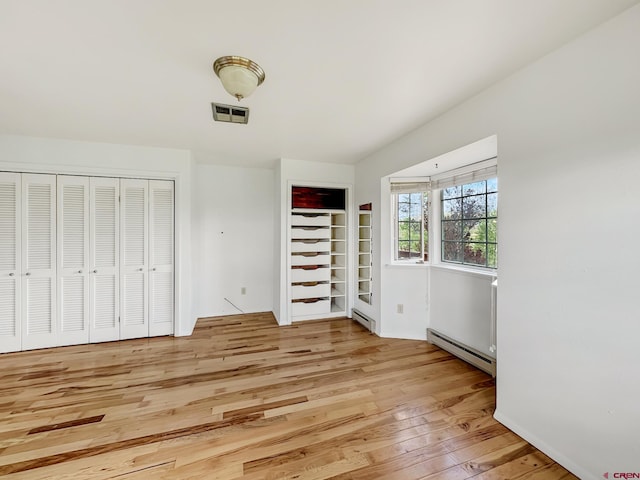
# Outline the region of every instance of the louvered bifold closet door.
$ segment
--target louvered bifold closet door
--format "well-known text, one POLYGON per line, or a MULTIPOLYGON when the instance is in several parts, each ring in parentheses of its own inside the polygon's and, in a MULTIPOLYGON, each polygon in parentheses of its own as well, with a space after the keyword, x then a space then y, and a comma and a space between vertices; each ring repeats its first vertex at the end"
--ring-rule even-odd
POLYGON ((168 335, 173 333, 174 326, 174 181, 149 181, 149 263, 150 267, 149 280, 149 328, 150 336, 168 335))
POLYGON ((90 285, 90 342, 98 342, 111 341, 120 339, 119 308, 119 180, 115 178, 90 178, 90 285))
POLYGON ((148 203, 147 198, 148 180, 121 179, 120 233, 121 237, 120 248, 120 293, 121 339, 144 337, 149 336, 148 307, 148 203))
POLYGON ((54 346, 58 344, 58 331, 56 317, 56 176, 43 174, 22 174, 22 284, 21 288, 22 350, 54 346))
POLYGON ((59 327, 58 345, 68 345, 88 343, 89 339, 89 264, 89 177, 59 175, 57 180, 57 316, 59 327))
POLYGON ((20 174, 0 172, 0 353, 21 350, 20 296, 21 282, 21 262, 20 258, 21 246, 20 215, 20 202, 21 178, 20 174))

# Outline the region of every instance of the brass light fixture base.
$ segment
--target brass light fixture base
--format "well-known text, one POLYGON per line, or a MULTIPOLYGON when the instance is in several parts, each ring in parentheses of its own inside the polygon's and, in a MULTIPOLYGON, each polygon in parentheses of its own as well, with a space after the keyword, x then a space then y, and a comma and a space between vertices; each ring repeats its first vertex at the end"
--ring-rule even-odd
POLYGON ((224 56, 215 60, 213 67, 214 71, 218 77, 220 77, 219 73, 222 68, 229 66, 240 66, 249 70, 255 74, 258 79, 257 86, 263 83, 265 79, 265 72, 258 64, 249 59, 239 56, 224 56))
POLYGON ((264 82, 265 78, 265 72, 258 64, 249 59, 238 56, 224 56, 215 60, 213 67, 214 72, 220 79, 227 91, 239 100, 251 94, 255 88, 264 82), (224 69, 228 69, 227 73, 224 69))

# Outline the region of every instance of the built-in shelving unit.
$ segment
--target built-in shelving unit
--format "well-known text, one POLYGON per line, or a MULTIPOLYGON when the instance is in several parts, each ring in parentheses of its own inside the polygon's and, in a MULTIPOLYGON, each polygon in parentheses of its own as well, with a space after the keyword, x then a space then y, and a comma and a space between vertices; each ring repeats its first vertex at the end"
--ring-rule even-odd
POLYGON ((361 206, 359 211, 358 226, 358 263, 357 280, 358 290, 357 294, 359 300, 371 304, 372 288, 372 232, 371 221, 372 217, 370 208, 370 204, 361 206), (363 207, 368 207, 368 209, 363 209, 363 207))
POLYGON ((347 215, 345 205, 345 189, 315 189, 311 187, 293 187, 292 195, 293 199, 290 220, 290 301, 292 321, 326 318, 346 315, 347 303, 347 267, 348 263, 347 232, 347 215), (342 208, 322 208, 336 206, 342 208))
POLYGON ((331 213, 331 308, 331 312, 344 314, 346 310, 346 254, 346 215, 343 211, 339 213, 331 213))

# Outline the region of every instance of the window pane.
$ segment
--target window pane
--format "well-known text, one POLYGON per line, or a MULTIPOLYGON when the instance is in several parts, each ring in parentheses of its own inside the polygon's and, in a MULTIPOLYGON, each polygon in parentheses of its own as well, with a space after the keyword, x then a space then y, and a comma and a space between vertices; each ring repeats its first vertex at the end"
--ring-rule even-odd
POLYGON ((411 240, 419 240, 421 236, 421 223, 419 222, 411 222, 410 225, 410 236, 411 240))
POLYGON ((410 207, 410 214, 411 220, 417 221, 419 222, 421 221, 422 213, 422 209, 421 202, 417 202, 419 203, 412 203, 410 207))
POLYGON ((477 182, 463 185, 462 190, 464 195, 484 194, 486 190, 486 182, 484 181, 477 182))
POLYGON ((420 192, 418 193, 414 193, 410 194, 411 202, 411 203, 416 204, 421 204, 422 202, 422 198, 423 194, 420 192))
POLYGON ((409 246, 410 241, 398 241, 398 253, 397 258, 400 259, 404 258, 408 258, 410 257, 409 246))
POLYGON ((461 191, 461 186, 454 186, 442 190, 442 198, 445 199, 456 197, 460 197, 461 195, 462 189, 461 191))
POLYGON ((443 220, 450 220, 457 219, 461 218, 462 212, 462 203, 461 199, 452 199, 450 200, 443 200, 442 204, 443 214, 443 220))
POLYGON ((398 220, 400 221, 404 221, 409 220, 410 216, 410 205, 409 203, 405 203, 399 202, 398 205, 398 220))
POLYGON ((411 223, 409 222, 399 222, 398 227, 398 240, 407 240, 407 241, 411 239, 411 223))
POLYGON ((497 235, 498 195, 497 190, 498 184, 497 178, 474 182, 442 190, 441 232, 442 246, 442 260, 485 267, 497 268, 497 235))
POLYGON ((493 218, 495 219, 488 219, 487 222, 487 241, 496 243, 497 241, 497 219, 493 218))
POLYGON ((423 226, 423 222, 426 222, 428 217, 427 200, 427 195, 423 192, 416 192, 412 193, 396 194, 396 200, 397 205, 396 240, 398 250, 396 253, 396 259, 422 258, 423 241, 426 245, 427 240, 426 235, 423 235, 423 229, 426 234, 426 226, 423 226))
POLYGON ((464 197, 463 200, 463 206, 462 210, 463 214, 463 218, 467 219, 484 217, 486 216, 485 195, 474 195, 476 196, 464 197))
POLYGON ((486 242, 486 219, 481 219, 479 220, 465 220, 463 224, 463 241, 486 242))
POLYGON ((495 244, 488 244, 487 247, 487 266, 491 268, 497 268, 497 245, 495 244))
POLYGON ((498 195, 497 193, 487 194, 487 216, 492 217, 496 217, 497 215, 498 195))
POLYGON ((462 242, 442 242, 442 257, 443 261, 458 262, 458 263, 462 262, 462 256, 463 246, 462 242))
POLYGON ((422 208, 423 236, 423 259, 425 262, 428 261, 429 244, 429 224, 428 220, 429 214, 429 206, 428 197, 427 193, 423 193, 422 200, 423 210, 422 208))
POLYGON ((457 241, 461 240, 462 236, 462 221, 442 221, 442 236, 443 240, 450 241, 457 241))
POLYGON ((464 247, 464 258, 463 262, 467 264, 486 266, 486 260, 486 243, 467 243, 464 247))

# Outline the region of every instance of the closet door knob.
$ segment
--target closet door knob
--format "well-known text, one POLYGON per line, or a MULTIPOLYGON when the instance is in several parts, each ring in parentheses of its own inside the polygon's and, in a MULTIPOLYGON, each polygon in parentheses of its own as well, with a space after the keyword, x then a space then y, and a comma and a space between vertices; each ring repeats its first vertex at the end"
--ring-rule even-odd
POLYGON ((94 270, 93 271, 94 274, 98 273, 98 270, 96 269, 94 270))
POLYGON ((155 266, 153 269, 152 267, 152 271, 156 271, 156 270, 155 266))
POLYGON ((25 272, 27 273, 24 275, 29 276, 32 274, 30 272, 25 272))
POLYGON ((12 272, 8 274, 10 275, 8 276, 13 277, 14 275, 14 273, 12 272))
POLYGON ((82 270, 78 270, 79 271, 77 273, 81 274, 82 272, 82 270))
POLYGON ((142 268, 139 268, 138 271, 141 272, 145 269, 142 268))

